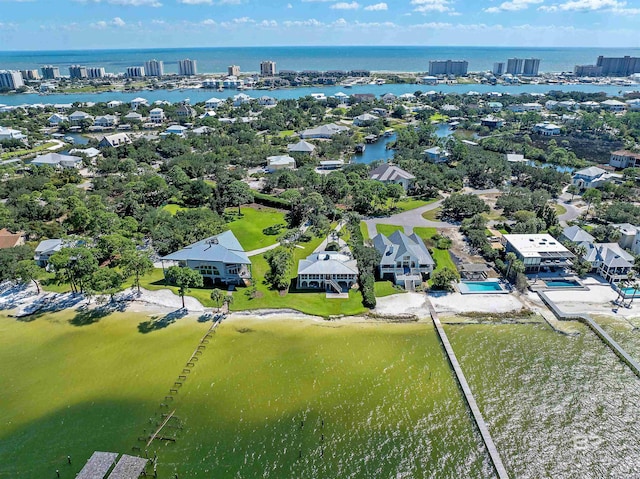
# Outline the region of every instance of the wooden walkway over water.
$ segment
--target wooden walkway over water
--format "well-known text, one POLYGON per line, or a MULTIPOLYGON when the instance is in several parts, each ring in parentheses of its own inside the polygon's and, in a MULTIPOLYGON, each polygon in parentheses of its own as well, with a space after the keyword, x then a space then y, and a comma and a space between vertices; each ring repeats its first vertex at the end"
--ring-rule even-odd
POLYGON ((508 479, 509 477, 500 457, 499 453, 493 441, 487 426, 480 411, 455 354, 437 314, 429 299, 427 297, 427 304, 429 308, 432 320, 449 361, 453 369, 459 385, 486 447, 499 479, 508 479))

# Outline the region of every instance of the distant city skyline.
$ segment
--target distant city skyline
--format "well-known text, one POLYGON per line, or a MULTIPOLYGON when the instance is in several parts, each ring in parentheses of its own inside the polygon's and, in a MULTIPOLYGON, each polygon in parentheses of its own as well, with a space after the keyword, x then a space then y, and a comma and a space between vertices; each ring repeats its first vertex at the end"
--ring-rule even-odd
POLYGON ((339 45, 530 46, 640 47, 636 26, 640 18, 640 0, 479 0, 474 2, 459 0, 273 0, 268 2, 252 0, 0 0, 0 45, 2 50, 37 50, 233 46, 339 45))

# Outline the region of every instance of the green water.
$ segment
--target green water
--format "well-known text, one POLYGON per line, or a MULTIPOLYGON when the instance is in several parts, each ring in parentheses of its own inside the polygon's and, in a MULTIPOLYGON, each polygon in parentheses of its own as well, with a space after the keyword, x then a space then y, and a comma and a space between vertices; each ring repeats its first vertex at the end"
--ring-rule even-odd
POLYGON ((188 418, 176 444, 168 446, 161 451, 162 473, 178 471, 180 477, 359 478, 429 478, 492 477, 493 472, 478 434, 474 430, 460 393, 443 356, 432 324, 391 325, 379 324, 344 325, 293 321, 234 322, 221 325, 212 346, 199 362, 177 402, 178 415, 188 418))
POLYGON ((468 325, 445 327, 511 477, 526 478, 567 478, 640 477, 640 446, 636 440, 640 432, 639 414, 640 382, 586 326, 577 325, 581 335, 572 337, 554 333, 545 325, 468 325))

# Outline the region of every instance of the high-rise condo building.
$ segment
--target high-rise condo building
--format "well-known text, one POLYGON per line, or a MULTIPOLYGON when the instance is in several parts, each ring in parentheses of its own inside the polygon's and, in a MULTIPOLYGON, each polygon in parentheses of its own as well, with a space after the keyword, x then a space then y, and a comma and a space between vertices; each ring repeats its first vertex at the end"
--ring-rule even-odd
POLYGON ((537 76, 539 72, 540 60, 532 58, 530 59, 524 59, 523 74, 525 76, 537 76))
POLYGON ((607 57, 599 56, 597 60, 596 66, 602 68, 602 75, 609 76, 628 76, 636 73, 640 73, 640 57, 632 57, 628 56, 620 57, 607 57))
POLYGON ((146 76, 151 76, 160 77, 164 76, 164 65, 163 61, 159 61, 154 59, 145 62, 144 67, 146 76))
POLYGON ((503 62, 495 62, 493 65, 492 74, 496 76, 500 76, 504 74, 505 72, 505 63, 503 62))
POLYGON ((145 67, 135 66, 131 67, 127 67, 126 74, 127 77, 132 78, 138 78, 145 77, 145 67))
POLYGON ((41 67, 41 70, 43 79, 48 80, 52 80, 61 78, 60 70, 59 67, 57 67, 50 65, 49 65, 41 67))
POLYGON ((0 73, 0 89, 4 89, 13 90, 24 86, 22 75, 19 71, 9 70, 2 70, 0 73))
POLYGON ((104 78, 106 75, 105 68, 103 67, 88 67, 86 70, 88 79, 89 78, 104 78))
POLYGON ((575 76, 582 77, 586 76, 591 77, 595 77, 602 76, 602 67, 594 65, 575 65, 574 72, 575 76))
POLYGON ((71 80, 72 79, 84 79, 88 78, 87 72, 87 68, 84 66, 77 65, 73 65, 69 67, 69 72, 71 80))
POLYGON ((275 76, 276 74, 276 62, 272 61, 262 61, 260 64, 260 72, 261 76, 275 76))
POLYGON ((450 60, 442 61, 439 60, 435 61, 429 61, 429 75, 442 75, 465 76, 467 75, 468 67, 468 62, 463 60, 461 61, 450 60))
POLYGON ((191 76, 197 74, 197 64, 196 60, 185 59, 178 62, 179 68, 179 75, 184 76, 191 76))
POLYGON ((27 70, 21 70, 20 72, 24 81, 28 81, 39 80, 41 79, 41 75, 37 69, 29 69, 27 70))
POLYGON ((510 58, 507 62, 507 66, 506 73, 513 75, 522 75, 524 60, 519 58, 510 58))
POLYGON ((228 76, 236 76, 236 77, 240 75, 240 67, 237 65, 232 65, 228 67, 228 76))

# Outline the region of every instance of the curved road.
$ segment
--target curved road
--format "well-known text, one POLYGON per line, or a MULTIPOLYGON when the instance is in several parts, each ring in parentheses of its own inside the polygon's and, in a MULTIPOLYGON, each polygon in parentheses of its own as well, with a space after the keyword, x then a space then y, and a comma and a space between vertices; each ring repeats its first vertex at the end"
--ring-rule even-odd
MULTIPOLYGON (((367 225, 370 239, 377 235, 376 224, 381 224, 403 226, 406 234, 412 234, 415 227, 455 228, 460 225, 447 222, 426 220, 422 215, 426 212, 436 209, 441 206, 443 199, 433 203, 411 210, 386 217, 375 217, 364 220, 367 225)), ((462 192, 477 195, 498 193, 501 191, 497 189, 478 190, 466 189, 462 192)))

